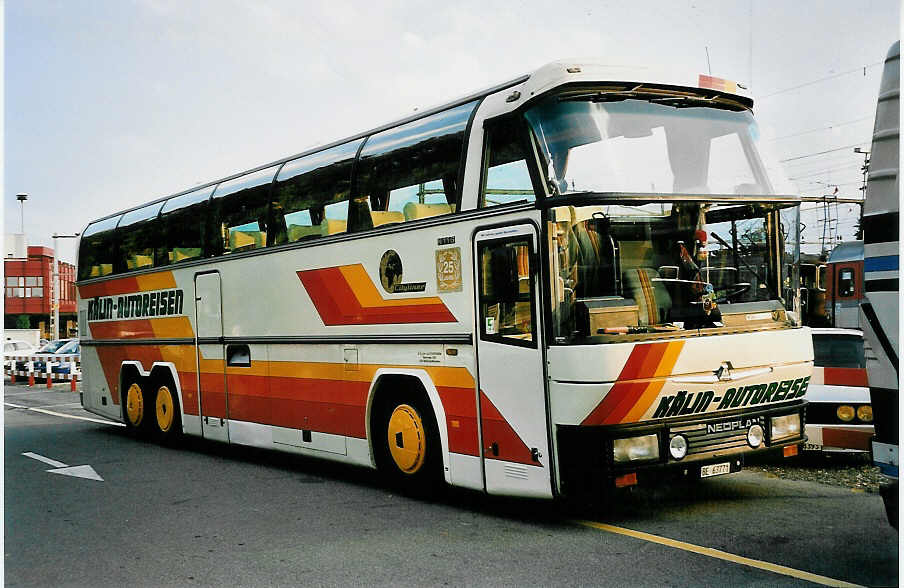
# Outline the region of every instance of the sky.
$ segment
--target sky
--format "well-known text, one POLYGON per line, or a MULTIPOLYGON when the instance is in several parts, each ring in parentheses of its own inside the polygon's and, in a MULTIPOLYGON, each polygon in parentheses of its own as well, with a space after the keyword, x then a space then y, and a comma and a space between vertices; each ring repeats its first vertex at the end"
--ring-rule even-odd
MULTIPOLYGON (((254 0, 5 0, 3 24, 4 233, 19 232, 18 193, 27 193, 24 226, 30 245, 52 245, 51 233, 78 233, 93 219, 350 135, 513 78, 558 59, 587 56, 612 64, 697 71, 740 82, 749 87, 765 146, 771 147, 801 195, 859 196, 863 158, 853 147, 869 149, 882 63, 891 43, 901 36, 900 6, 897 0, 824 1, 802 0, 693 0, 568 2, 459 0, 437 1, 254 0)), ((803 239, 818 251, 822 228, 815 211, 803 213, 803 239)), ((857 216, 856 204, 839 207, 839 236, 850 239, 857 216)), ((74 240, 59 241, 63 260, 75 260, 74 240)))

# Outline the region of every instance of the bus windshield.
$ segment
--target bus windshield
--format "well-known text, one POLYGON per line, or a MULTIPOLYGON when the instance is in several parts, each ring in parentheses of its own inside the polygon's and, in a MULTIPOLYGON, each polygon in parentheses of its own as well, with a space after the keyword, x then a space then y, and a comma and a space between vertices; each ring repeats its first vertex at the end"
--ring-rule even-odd
POLYGON ((552 207, 549 219, 553 333, 556 343, 614 342, 667 336, 674 331, 676 336, 792 326, 786 312, 797 289, 797 278, 799 206, 792 202, 720 202, 623 199, 618 201, 600 196, 591 205, 552 207))
POLYGON ((594 91, 576 91, 547 98, 527 110, 525 115, 547 161, 547 179, 551 193, 560 195, 585 192, 611 192, 705 194, 772 194, 773 190, 755 146, 758 130, 751 112, 734 102, 723 102, 684 92, 658 90, 654 93, 594 91))

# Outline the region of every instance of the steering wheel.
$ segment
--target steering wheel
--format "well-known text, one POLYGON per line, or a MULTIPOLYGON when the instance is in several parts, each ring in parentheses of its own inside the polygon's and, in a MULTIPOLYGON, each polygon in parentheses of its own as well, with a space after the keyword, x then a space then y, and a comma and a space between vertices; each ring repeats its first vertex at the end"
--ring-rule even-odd
POLYGON ((736 283, 731 288, 731 290, 723 294, 719 298, 715 299, 717 303, 732 302, 731 299, 744 293, 750 289, 752 283, 736 283))

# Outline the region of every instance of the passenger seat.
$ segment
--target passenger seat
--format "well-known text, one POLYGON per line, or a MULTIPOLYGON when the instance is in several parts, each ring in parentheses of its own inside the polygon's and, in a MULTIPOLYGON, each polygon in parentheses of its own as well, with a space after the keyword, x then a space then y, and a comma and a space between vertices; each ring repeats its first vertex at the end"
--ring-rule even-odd
POLYGON ((668 322, 672 303, 671 298, 663 282, 658 281, 659 275, 656 269, 645 267, 627 269, 624 273, 624 278, 626 289, 626 295, 633 298, 638 307, 639 325, 654 325, 668 322))

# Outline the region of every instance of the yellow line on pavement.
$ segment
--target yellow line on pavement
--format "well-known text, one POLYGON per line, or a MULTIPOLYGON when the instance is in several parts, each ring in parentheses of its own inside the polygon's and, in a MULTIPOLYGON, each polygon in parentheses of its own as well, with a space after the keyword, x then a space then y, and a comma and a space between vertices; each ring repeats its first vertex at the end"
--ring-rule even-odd
POLYGON ((654 543, 752 567, 828 586, 847 587, 859 587, 859 585, 811 573, 780 565, 740 556, 715 549, 696 545, 639 531, 591 521, 575 521, 581 525, 654 543))

